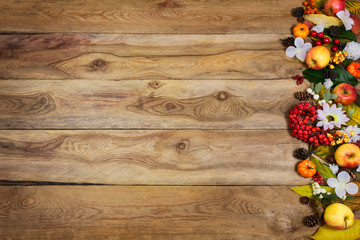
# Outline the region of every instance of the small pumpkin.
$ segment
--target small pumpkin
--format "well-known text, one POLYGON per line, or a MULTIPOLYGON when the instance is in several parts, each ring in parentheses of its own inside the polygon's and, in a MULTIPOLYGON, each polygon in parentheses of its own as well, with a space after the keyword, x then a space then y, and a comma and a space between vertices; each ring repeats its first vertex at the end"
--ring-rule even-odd
POLYGON ((360 63, 356 62, 351 63, 347 68, 347 71, 352 74, 355 78, 360 78, 360 63))
POLYGON ((304 39, 308 36, 310 31, 309 32, 309 27, 306 25, 302 23, 298 23, 293 29, 293 35, 296 37, 300 37, 304 39))
POLYGON ((309 160, 303 160, 298 164, 297 169, 298 173, 303 177, 305 177, 309 178, 316 174, 316 166, 309 160))

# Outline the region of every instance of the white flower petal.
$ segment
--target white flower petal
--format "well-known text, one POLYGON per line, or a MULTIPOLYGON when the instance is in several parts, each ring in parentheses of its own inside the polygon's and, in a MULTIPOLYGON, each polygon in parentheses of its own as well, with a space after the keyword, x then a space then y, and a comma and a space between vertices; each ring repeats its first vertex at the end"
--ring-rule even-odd
POLYGON ((310 43, 305 43, 302 48, 302 51, 303 49, 306 53, 307 52, 312 48, 312 44, 310 43))
POLYGON ((338 11, 340 12, 336 13, 336 16, 340 19, 342 20, 345 16, 345 12, 343 11, 338 11))
POLYGON ((304 61, 306 56, 306 52, 304 51, 299 51, 296 53, 296 57, 301 61, 304 61))
POLYGON ((292 58, 293 57, 296 55, 297 51, 297 49, 293 46, 289 46, 286 50, 286 54, 287 56, 292 58))
POLYGON ((339 166, 336 164, 329 164, 329 166, 331 170, 333 173, 333 174, 337 174, 339 169, 339 166))
POLYGON ((337 180, 338 178, 339 183, 346 183, 350 182, 350 176, 348 172, 344 171, 340 172, 337 176, 337 180))
POLYGON ((360 164, 356 170, 358 172, 360 172, 360 164))
POLYGON ((341 198, 345 196, 346 194, 346 193, 345 189, 337 187, 336 189, 335 187, 335 192, 338 197, 341 198))
POLYGON ((297 37, 294 42, 295 47, 298 48, 302 48, 304 44, 304 42, 303 38, 299 37, 297 37))
POLYGON ((327 181, 328 186, 332 187, 330 188, 335 188, 339 186, 339 181, 335 178, 329 178, 327 181))
POLYGON ((357 194, 359 189, 358 190, 358 186, 354 183, 348 183, 347 185, 346 183, 345 189, 347 193, 352 194, 357 194))

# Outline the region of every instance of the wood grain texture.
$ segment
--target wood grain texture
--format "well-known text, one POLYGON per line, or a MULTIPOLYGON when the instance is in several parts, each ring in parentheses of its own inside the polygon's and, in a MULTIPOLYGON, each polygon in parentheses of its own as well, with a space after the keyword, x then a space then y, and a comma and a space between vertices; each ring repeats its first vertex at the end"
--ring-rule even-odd
POLYGON ((289 22, 294 20, 290 13, 292 8, 299 7, 301 0, 292 1, 282 0, 273 1, 269 0, 158 0, 154 1, 144 0, 135 1, 131 0, 105 0, 100 2, 92 0, 79 0, 75 2, 70 0, 54 1, 24 0, 26 1, 9 0, 0 2, 0 32, 81 32, 104 33, 260 33, 271 33, 276 32, 287 33, 289 29, 289 22))
POLYGON ((0 78, 7 79, 15 78, 28 79, 72 79, 76 78, 89 79, 206 79, 270 79, 289 78, 289 72, 299 72, 303 69, 302 65, 288 60, 278 39, 285 36, 281 34, 273 34, 267 35, 261 34, 201 35, 120 35, 102 34, 98 35, 80 34, 51 34, 49 35, 10 35, 0 36, 0 78), (285 66, 278 63, 287 61, 285 66))
POLYGON ((298 196, 286 187, 150 187, 114 187, 80 186, 64 187, 54 186, 32 187, 7 187, 0 187, 0 237, 7 239, 65 239, 171 239, 178 240, 182 239, 211 240, 260 239, 304 239, 314 233, 315 229, 306 228, 301 222, 303 218, 312 212, 311 207, 300 204, 298 196))
POLYGON ((0 180, 17 181, 65 182, 76 183, 170 185, 295 185, 308 184, 310 180, 300 177, 295 170, 296 160, 293 155, 294 150, 306 145, 290 136, 287 131, 271 130, 262 131, 258 130, 254 131, 194 130, 160 130, 136 131, 132 130, 116 131, 87 130, 79 131, 50 130, 46 131, 8 131, 2 130, 0 134, 0 180))
POLYGON ((69 81, 57 80, 0 80, 0 129, 86 129, 91 128, 104 129, 115 128, 152 129, 157 128, 212 129, 288 129, 287 115, 290 108, 299 102, 293 96, 295 86, 299 90, 307 88, 307 84, 297 87, 293 79, 288 80, 256 81, 210 80, 206 81, 196 80, 156 80, 152 81, 130 80, 126 81, 86 80, 73 80, 69 81))

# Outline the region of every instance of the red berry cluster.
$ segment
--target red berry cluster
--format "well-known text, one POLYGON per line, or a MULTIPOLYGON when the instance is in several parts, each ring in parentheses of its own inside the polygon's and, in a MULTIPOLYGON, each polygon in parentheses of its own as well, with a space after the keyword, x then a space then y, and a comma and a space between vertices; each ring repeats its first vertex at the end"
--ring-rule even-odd
MULTIPOLYGON (((315 41, 315 45, 317 46, 321 46, 323 44, 327 44, 331 42, 331 39, 327 37, 324 38, 324 33, 322 32, 318 33, 315 31, 311 31, 309 36, 316 37, 320 38, 320 40, 315 41)), ((340 44, 340 40, 339 39, 335 39, 332 41, 334 45, 338 45, 340 44)), ((332 52, 336 52, 338 50, 338 46, 333 46, 331 49, 332 52)))
POLYGON ((316 172, 315 175, 312 176, 313 181, 318 183, 318 184, 322 185, 324 184, 324 180, 325 180, 320 174, 319 172, 316 172))
POLYGON ((318 146, 320 143, 324 145, 329 145, 330 141, 326 134, 327 132, 322 129, 318 127, 314 126, 314 122, 317 116, 315 106, 310 106, 309 102, 303 102, 298 105, 290 111, 289 117, 290 127, 292 131, 291 135, 305 142, 314 144, 314 146, 318 146))
POLYGON ((292 78, 298 81, 296 82, 298 86, 299 85, 302 84, 304 80, 304 77, 299 75, 297 75, 292 78))

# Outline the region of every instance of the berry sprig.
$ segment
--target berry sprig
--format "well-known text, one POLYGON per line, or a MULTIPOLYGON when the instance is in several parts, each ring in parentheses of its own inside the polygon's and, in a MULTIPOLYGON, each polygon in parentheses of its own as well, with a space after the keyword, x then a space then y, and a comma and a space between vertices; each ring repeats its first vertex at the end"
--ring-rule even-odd
POLYGON ((320 11, 316 8, 316 4, 314 0, 305 0, 303 4, 305 9, 304 10, 304 14, 318 14, 319 12, 320 11))
POLYGON ((293 80, 297 80, 296 84, 298 85, 302 84, 305 78, 304 77, 304 76, 297 75, 291 78, 295 79, 293 80))
POLYGON ((329 145, 330 141, 326 134, 328 133, 321 128, 315 126, 315 121, 317 117, 315 106, 310 106, 309 102, 303 102, 298 105, 290 111, 289 118, 290 127, 292 131, 291 135, 307 143, 311 143, 317 146, 320 144, 329 145))
POLYGON ((319 172, 316 172, 315 175, 312 176, 313 181, 319 184, 319 185, 323 185, 324 184, 324 180, 325 180, 320 174, 319 172))

